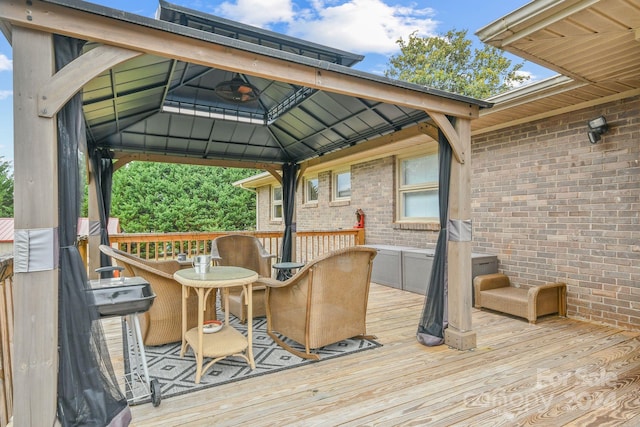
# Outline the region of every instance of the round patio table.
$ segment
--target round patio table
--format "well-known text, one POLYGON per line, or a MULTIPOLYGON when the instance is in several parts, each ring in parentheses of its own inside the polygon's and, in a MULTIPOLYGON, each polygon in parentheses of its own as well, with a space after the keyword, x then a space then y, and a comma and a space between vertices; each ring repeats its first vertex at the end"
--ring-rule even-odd
POLYGON ((215 266, 205 273, 196 273, 194 268, 182 269, 175 272, 173 278, 182 285, 182 342, 180 357, 184 357, 187 348, 191 346, 196 358, 196 370, 195 383, 199 383, 204 372, 216 362, 230 356, 238 356, 244 358, 252 369, 256 369, 252 349, 252 285, 258 278, 258 274, 254 271, 240 267, 224 266, 215 266), (228 288, 242 286, 247 297, 247 337, 229 325, 228 288), (204 333, 204 314, 207 300, 210 294, 216 295, 215 289, 222 289, 225 315, 225 321, 222 329, 214 333, 204 333), (198 319, 197 326, 187 330, 187 301, 191 291, 195 292, 198 298, 198 319), (207 365, 203 367, 204 356, 213 358, 207 365))
POLYGON ((278 277, 278 273, 281 272, 283 273, 284 280, 290 279, 293 275, 292 271, 300 268, 304 266, 304 263, 296 262, 279 262, 281 263, 276 263, 271 266, 276 272, 276 277, 278 277))

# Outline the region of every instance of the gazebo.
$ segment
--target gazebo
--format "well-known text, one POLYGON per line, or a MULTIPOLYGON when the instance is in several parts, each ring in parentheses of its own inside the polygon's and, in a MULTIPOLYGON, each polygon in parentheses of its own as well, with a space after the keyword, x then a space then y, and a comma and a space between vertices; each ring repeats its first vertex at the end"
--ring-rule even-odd
MULTIPOLYGON (((28 1, 26 5, 0 0, 0 20, 2 31, 13 47, 14 70, 15 162, 15 227, 25 251, 15 253, 15 288, 14 413, 16 425, 50 425, 55 420, 59 355, 59 266, 64 228, 59 222, 60 192, 58 173, 69 166, 59 162, 59 132, 73 133, 60 124, 62 111, 74 99, 80 104, 76 112, 66 113, 69 127, 86 125, 87 148, 90 181, 102 181, 103 168, 117 168, 133 160, 170 162, 267 170, 283 183, 284 211, 294 200, 297 178, 306 167, 359 152, 435 140, 445 141, 452 151, 448 222, 459 231, 456 239, 448 242, 448 328, 445 335, 446 344, 463 350, 476 346, 471 323, 471 288, 467 285, 471 270, 470 199, 470 124, 489 103, 417 85, 396 81, 350 68, 361 56, 265 31, 162 2, 155 20, 75 0, 28 1), (71 52, 60 63, 65 43, 71 52)), ((90 185, 90 225, 89 258, 90 271, 99 265, 99 247, 105 214, 105 196, 90 185)), ((285 218, 285 235, 295 233, 295 217, 285 218)))

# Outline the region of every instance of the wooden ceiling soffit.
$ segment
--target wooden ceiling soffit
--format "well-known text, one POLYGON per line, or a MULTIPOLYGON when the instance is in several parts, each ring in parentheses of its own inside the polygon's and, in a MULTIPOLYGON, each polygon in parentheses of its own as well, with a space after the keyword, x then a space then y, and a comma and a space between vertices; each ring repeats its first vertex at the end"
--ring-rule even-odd
POLYGON ((13 24, 100 43, 210 67, 217 68, 351 96, 360 97, 415 109, 468 119, 478 118, 480 107, 466 102, 367 79, 242 50, 194 38, 75 9, 43 2, 34 2, 27 11, 20 2, 0 1, 0 18, 13 24))
POLYGON ((101 45, 85 53, 74 60, 55 74, 43 85, 38 94, 38 115, 50 118, 57 114, 70 98, 74 96, 85 84, 104 71, 118 64, 142 54, 134 51, 113 46, 101 45))
POLYGON ((583 102, 575 103, 556 108, 552 108, 548 106, 544 106, 544 108, 539 109, 540 112, 513 119, 505 120, 496 125, 483 127, 472 132, 474 136, 510 127, 545 119, 551 117, 601 105, 611 102, 640 95, 640 89, 634 89, 620 93, 616 93, 608 96, 591 99, 583 102))

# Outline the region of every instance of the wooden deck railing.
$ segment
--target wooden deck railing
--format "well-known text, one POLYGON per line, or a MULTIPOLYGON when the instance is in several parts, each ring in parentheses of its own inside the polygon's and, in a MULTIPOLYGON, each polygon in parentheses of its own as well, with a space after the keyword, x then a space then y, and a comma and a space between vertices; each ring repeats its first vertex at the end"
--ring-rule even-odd
MULTIPOLYGON (((185 253, 191 256, 211 253, 211 241, 218 236, 229 234, 242 234, 255 236, 259 239, 266 250, 280 259, 282 232, 250 231, 240 232, 212 232, 190 233, 150 233, 116 234, 110 236, 110 241, 113 246, 146 259, 158 260, 175 258, 179 253, 185 253)), ((296 252, 295 261, 306 262, 320 255, 336 249, 364 244, 364 229, 342 229, 340 230, 312 231, 298 231, 296 237, 296 252)))
POLYGON ((0 426, 6 426, 8 423, 13 413, 13 377, 12 373, 13 341, 14 324, 13 319, 13 256, 4 258, 0 258, 0 367, 0 426))
MULTIPOLYGON (((14 333, 13 310, 13 257, 0 258, 0 427, 7 426, 13 413, 13 377, 12 366, 14 333)), ((231 232, 216 232, 214 233, 174 233, 152 234, 119 234, 110 236, 112 245, 117 245, 121 249, 147 259, 165 259, 172 258, 183 252, 192 255, 210 253, 212 239, 231 232)), ((296 261, 307 262, 320 255, 336 249, 364 244, 364 229, 346 229, 344 230, 312 231, 298 232, 296 236, 296 261)), ((238 232, 255 236, 259 239, 267 251, 279 258, 282 236, 282 232, 256 232, 238 232)), ((86 252, 86 239, 80 239, 81 253, 83 248, 86 252)))

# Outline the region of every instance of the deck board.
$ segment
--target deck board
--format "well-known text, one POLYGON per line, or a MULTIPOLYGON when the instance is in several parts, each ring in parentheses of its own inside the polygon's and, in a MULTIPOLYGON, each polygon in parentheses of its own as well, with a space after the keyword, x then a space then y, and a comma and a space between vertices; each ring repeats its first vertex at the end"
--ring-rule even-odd
MULTIPOLYGON (((155 408, 150 404, 132 406, 133 426, 219 426, 244 424, 253 426, 312 425, 379 426, 400 425, 624 425, 639 425, 640 419, 640 333, 550 315, 532 325, 521 319, 487 311, 473 310, 473 328, 477 335, 477 348, 472 351, 460 351, 443 346, 428 348, 417 343, 415 336, 424 301, 422 296, 379 285, 372 284, 367 318, 368 332, 375 335, 383 347, 167 399, 155 408)), ((105 332, 116 371, 122 371, 122 352, 119 322, 109 318, 105 322, 105 332)))

